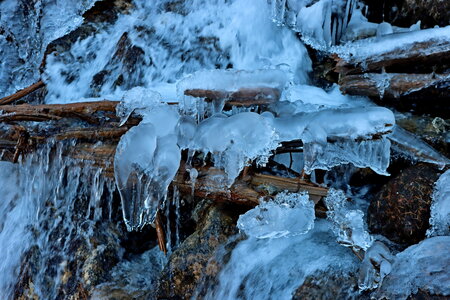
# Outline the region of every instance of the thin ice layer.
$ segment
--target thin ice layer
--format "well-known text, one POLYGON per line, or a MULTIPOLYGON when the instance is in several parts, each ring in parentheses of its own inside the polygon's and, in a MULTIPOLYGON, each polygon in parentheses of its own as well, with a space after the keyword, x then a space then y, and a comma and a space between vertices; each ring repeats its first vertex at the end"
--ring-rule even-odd
POLYGON ((246 233, 248 236, 260 239, 269 238, 275 238, 299 235, 304 234, 313 228, 315 219, 314 202, 310 201, 307 193, 283 193, 276 194, 276 197, 272 200, 262 202, 255 208, 247 212, 239 217, 237 226, 241 231, 246 233))
POLYGON ((448 170, 443 174, 442 174, 436 183, 432 197, 431 214, 429 222, 431 226, 427 232, 427 236, 446 235, 450 235, 450 170, 448 170))
POLYGON ((383 298, 392 299, 407 299, 409 295, 417 293, 419 289, 434 295, 450 296, 450 251, 450 236, 439 236, 426 239, 418 244, 411 246, 402 252, 398 253, 392 266, 392 271, 385 278, 382 285, 375 295, 377 299, 383 298))
POLYGON ((121 196, 124 220, 129 230, 134 230, 152 222, 161 200, 165 199, 168 187, 178 170, 181 157, 180 150, 178 146, 175 131, 178 120, 178 113, 167 105, 161 105, 145 112, 142 123, 130 129, 123 137, 118 144, 114 160, 114 167, 116 183, 121 196))

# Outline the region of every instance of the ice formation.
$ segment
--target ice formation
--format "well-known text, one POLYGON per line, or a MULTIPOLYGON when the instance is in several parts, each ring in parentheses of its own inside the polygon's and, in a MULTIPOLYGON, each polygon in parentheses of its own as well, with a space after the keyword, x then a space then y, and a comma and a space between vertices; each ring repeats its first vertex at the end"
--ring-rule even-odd
POLYGON ((199 71, 186 77, 179 82, 177 86, 179 98, 183 98, 185 91, 191 89, 200 89, 231 92, 239 90, 243 88, 249 88, 268 87, 277 89, 281 91, 284 89, 288 79, 284 71, 277 69, 266 69, 250 71, 242 70, 215 70, 199 71))
MULTIPOLYGON (((168 187, 178 170, 181 157, 180 149, 177 143, 177 136, 175 132, 179 117, 178 112, 167 104, 160 104, 143 110, 143 119, 140 124, 130 129, 121 139, 117 147, 114 162, 114 169, 117 186, 121 196, 124 219, 129 230, 137 229, 148 223, 152 223, 161 201, 165 199, 168 187)), ((127 112, 131 109, 123 109, 127 112)), ((132 105, 137 102, 131 101, 132 105)))
POLYGON ((272 10, 272 16, 275 21, 280 24, 286 24, 296 31, 300 32, 303 36, 304 40, 318 47, 326 48, 332 45, 338 44, 345 33, 356 5, 356 0, 321 0, 317 1, 301 0, 271 0, 272 10))
POLYGON ((450 235, 450 170, 448 170, 442 174, 436 183, 432 197, 431 214, 429 222, 431 226, 427 232, 427 236, 446 235, 446 236, 450 235))
MULTIPOLYGON (((284 238, 260 239, 252 237, 240 242, 234 249, 228 262, 220 272, 217 283, 208 289, 207 299, 291 299, 293 293, 304 281, 307 277, 315 274, 319 271, 332 272, 337 274, 357 271, 357 257, 347 248, 337 245, 331 232, 329 223, 325 220, 316 220, 313 228, 305 234, 295 235, 284 238)), ((283 222, 283 215, 278 215, 278 219, 272 218, 274 228, 277 222, 283 222)))
POLYGON ((424 162, 435 164, 442 168, 449 164, 450 164, 450 160, 438 152, 430 146, 411 133, 398 126, 395 126, 392 135, 389 136, 389 138, 393 143, 393 149, 399 154, 411 159, 424 162))
POLYGON ((227 175, 227 182, 230 187, 244 166, 254 160, 263 165, 266 163, 271 153, 278 145, 274 131, 264 117, 256 113, 248 112, 244 112, 228 117, 221 115, 216 115, 207 119, 200 123, 189 147, 190 149, 203 151, 205 153, 212 153, 215 166, 224 169, 227 175))
MULTIPOLYGON (((337 54, 342 58, 351 63, 354 62, 362 62, 368 58, 373 57, 380 57, 384 54, 387 54, 394 51, 398 51, 399 55, 408 46, 423 42, 434 42, 445 49, 449 46, 444 42, 450 40, 450 26, 447 27, 426 29, 415 31, 410 31, 408 30, 394 34, 365 39, 339 46, 334 47, 331 51, 337 54)), ((426 47, 420 50, 423 56, 428 51, 426 47)))
POLYGON ((439 236, 426 239, 416 245, 411 246, 402 252, 397 254, 391 268, 391 272, 385 277, 381 286, 375 295, 377 298, 398 299, 407 299, 409 295, 417 293, 419 289, 428 292, 433 295, 450 296, 450 253, 448 250, 450 247, 450 236, 439 236))
POLYGON ((310 201, 307 193, 287 193, 283 192, 276 195, 273 200, 263 201, 255 208, 240 216, 237 224, 238 228, 248 236, 260 239, 285 237, 304 234, 313 228, 315 219, 314 202, 310 201))
POLYGON ((362 250, 366 250, 373 244, 373 239, 367 231, 364 219, 364 213, 358 209, 349 209, 349 206, 347 198, 341 190, 330 189, 326 198, 325 197, 325 202, 328 209, 327 214, 327 218, 331 221, 333 225, 332 229, 336 236, 338 242, 343 245, 352 248, 357 251, 362 250))
POLYGON ((372 290, 378 288, 382 283, 384 278, 391 272, 392 268, 392 264, 394 261, 395 257, 391 254, 389 249, 382 243, 378 241, 375 241, 366 252, 363 260, 359 269, 358 280, 358 285, 360 290, 372 290))
POLYGON ((280 141, 302 140, 304 144, 304 151, 305 171, 309 173, 314 169, 327 169, 340 164, 351 163, 359 167, 369 167, 378 173, 387 175, 386 169, 389 165, 390 151, 390 143, 384 136, 379 139, 371 140, 372 136, 382 133, 388 133, 395 123, 394 115, 390 110, 382 107, 363 107, 359 108, 324 109, 316 112, 302 113, 276 118, 266 115, 267 119, 271 122, 280 141), (329 144, 330 140, 335 142, 329 144))

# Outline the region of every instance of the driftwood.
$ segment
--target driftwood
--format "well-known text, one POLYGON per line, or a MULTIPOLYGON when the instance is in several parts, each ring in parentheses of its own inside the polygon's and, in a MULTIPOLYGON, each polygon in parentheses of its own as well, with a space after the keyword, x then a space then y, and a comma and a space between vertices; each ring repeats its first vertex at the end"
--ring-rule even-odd
MULTIPOLYGON (((69 140, 76 140, 75 145, 67 148, 65 155, 84 162, 103 168, 105 175, 112 178, 114 174, 113 163, 115 149, 120 138, 131 127, 139 123, 139 118, 130 118, 125 125, 120 127, 118 118, 114 115, 115 107, 118 102, 106 101, 78 103, 59 105, 32 105, 2 106, 2 116, 0 113, 0 159, 16 162, 20 155, 25 155, 39 145, 51 139, 58 141, 69 140), (33 121, 46 122, 44 126, 37 126, 26 121, 33 121)), ((299 179, 257 174, 247 174, 238 180, 229 188, 224 184, 225 175, 224 171, 211 167, 198 168, 199 174, 194 186, 189 180, 189 175, 186 170, 186 166, 183 162, 173 183, 183 193, 224 202, 232 202, 252 206, 257 205, 261 197, 271 197, 274 192, 287 190, 293 192, 306 190, 316 202, 326 194, 327 189, 315 185, 299 179)))
MULTIPOLYGON (((443 65, 444 61, 450 62, 450 39, 432 39, 422 42, 406 44, 394 50, 385 52, 381 52, 373 56, 357 56, 346 59, 335 56, 336 63, 335 72, 343 75, 358 74, 368 72, 380 71, 383 69, 387 72, 391 72, 391 69, 414 67, 420 66, 427 67, 443 65)), ((391 42, 396 44, 393 34, 391 42)))
MULTIPOLYGON (((342 77, 339 81, 340 89, 345 93, 353 95, 362 95, 371 97, 390 98, 397 98, 428 88, 440 88, 440 86, 450 86, 450 74, 409 74, 387 73, 380 74, 376 73, 365 73, 367 74, 348 75, 342 77)), ((450 98, 450 91, 447 87, 445 90, 450 98)))
POLYGON ((281 95, 280 90, 276 88, 262 87, 257 88, 242 88, 236 91, 215 90, 199 89, 188 89, 184 91, 184 95, 191 96, 197 98, 204 98, 207 102, 219 100, 224 100, 226 105, 234 106, 245 107, 256 105, 267 105, 278 101, 281 95))
POLYGON ((45 82, 39 81, 30 86, 20 90, 13 94, 0 99, 0 105, 4 105, 12 103, 41 88, 45 86, 45 82))
MULTIPOLYGON (((369 55, 356 51, 351 55, 339 57, 335 53, 332 58, 337 62, 332 70, 338 74, 340 87, 342 92, 346 94, 367 96, 382 99, 380 98, 394 99, 402 97, 407 101, 415 101, 424 100, 422 105, 424 108, 431 98, 434 104, 447 108, 446 100, 450 97, 450 76, 448 69, 450 62, 450 39, 444 35, 438 38, 432 37, 424 41, 414 42, 415 32, 407 32, 388 35, 381 38, 381 40, 372 41, 380 50, 369 55), (380 44, 387 43, 399 46, 386 50, 381 50, 380 44), (406 41, 411 34, 411 42, 406 41)), ((408 104, 397 101, 392 103, 406 110, 412 109, 408 104)), ((366 47, 370 47, 369 40, 366 47)))

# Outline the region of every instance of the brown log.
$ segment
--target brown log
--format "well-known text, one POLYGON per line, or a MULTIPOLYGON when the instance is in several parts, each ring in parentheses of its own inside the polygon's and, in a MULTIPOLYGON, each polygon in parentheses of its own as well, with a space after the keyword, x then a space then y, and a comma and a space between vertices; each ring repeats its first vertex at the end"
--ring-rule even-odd
POLYGON ((68 117, 74 115, 85 115, 92 114, 98 112, 115 112, 116 107, 119 101, 111 101, 105 100, 103 101, 84 102, 80 102, 65 104, 55 104, 33 105, 26 104, 18 105, 9 105, 1 106, 0 109, 3 113, 11 113, 27 115, 42 114, 46 114, 53 115, 61 117, 68 117))
POLYGON ((252 185, 257 186, 263 186, 270 187, 271 189, 275 188, 277 191, 281 191, 298 192, 305 191, 309 193, 310 199, 317 203, 323 197, 327 195, 328 189, 297 178, 288 178, 277 176, 261 174, 254 174, 251 181, 252 185))
MULTIPOLYGON (((371 97, 390 98, 396 98, 431 87, 438 85, 445 85, 450 83, 450 74, 406 74, 386 73, 382 74, 370 73, 365 73, 367 74, 349 75, 341 77, 339 84, 342 92, 353 95, 362 95, 371 97)), ((450 97, 450 90, 447 89, 448 96, 450 97)))
POLYGON ((37 90, 45 86, 45 83, 42 81, 38 81, 30 86, 20 90, 13 94, 2 98, 0 100, 0 105, 4 105, 12 103, 37 90))
POLYGON ((184 95, 191 96, 197 98, 203 98, 207 101, 221 100, 225 100, 225 105, 246 107, 256 105, 267 105, 278 101, 281 95, 280 90, 276 88, 262 87, 257 88, 242 88, 236 91, 215 90, 199 89, 188 89, 184 91, 184 95))

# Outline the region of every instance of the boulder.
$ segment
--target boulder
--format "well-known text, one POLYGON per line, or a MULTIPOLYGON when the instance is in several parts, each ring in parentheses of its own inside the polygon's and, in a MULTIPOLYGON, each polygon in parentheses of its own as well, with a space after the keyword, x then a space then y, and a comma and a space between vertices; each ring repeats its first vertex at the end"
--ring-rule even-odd
POLYGON ((162 272, 158 285, 156 298, 163 299, 190 299, 206 277, 214 277, 220 272, 220 264, 214 260, 215 252, 220 246, 226 243, 229 237, 237 232, 236 223, 237 215, 225 205, 219 205, 204 201, 199 204, 202 206, 197 227, 196 231, 185 240, 171 255, 168 263, 162 272))
POLYGON ((404 170, 394 177, 386 184, 381 189, 371 201, 368 212, 368 224, 371 232, 381 234, 393 241, 401 244, 410 245, 415 244, 425 238, 425 233, 429 226, 431 198, 435 181, 439 178, 439 173, 433 166, 426 164, 417 164, 404 170))

